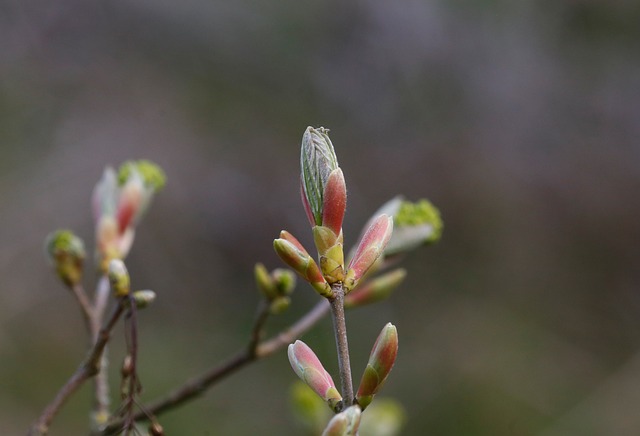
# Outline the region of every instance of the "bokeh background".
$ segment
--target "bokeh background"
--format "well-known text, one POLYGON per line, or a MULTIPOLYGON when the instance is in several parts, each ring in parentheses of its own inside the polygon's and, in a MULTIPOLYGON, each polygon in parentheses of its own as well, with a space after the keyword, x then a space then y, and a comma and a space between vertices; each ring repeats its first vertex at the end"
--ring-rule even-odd
MULTIPOLYGON (((373 341, 385 321, 398 325, 401 347, 398 361, 383 393, 400 401, 409 416, 404 435, 640 435, 640 146, 640 3, 626 0, 519 1, 409 0, 404 2, 143 0, 81 1, 1 0, 0 11, 0 434, 21 435, 85 354, 83 323, 71 297, 53 276, 43 254, 43 240, 51 229, 72 228, 93 248, 89 197, 104 167, 132 158, 148 158, 164 166, 170 180, 144 219, 128 261, 135 287, 155 289, 159 301, 140 315, 141 369, 145 400, 153 398, 242 348, 245 344, 258 299, 250 274, 256 260, 273 268, 281 265, 272 250, 272 239, 285 227, 310 245, 311 238, 298 195, 298 157, 301 134, 308 125, 330 127, 350 193, 345 229, 347 243, 353 243, 363 222, 382 203, 400 192, 411 199, 430 198, 441 210, 446 226, 441 244, 418 251, 407 259, 408 280, 389 302, 351 312, 348 319, 354 374, 358 380, 373 341)), ((301 434, 289 409, 288 390, 295 378, 283 352, 226 380, 198 400, 160 418, 169 435, 256 435, 301 434)), ((54 423, 51 435, 86 434, 89 388, 70 401, 54 423)), ((330 325, 327 319, 305 337, 333 372, 337 365, 330 325)), ((270 333, 291 322, 317 300, 313 291, 300 285, 290 312, 272 321, 270 333)), ((111 354, 116 362, 122 357, 122 330, 118 330, 111 354)), ((85 284, 91 289, 95 279, 89 267, 85 284)))

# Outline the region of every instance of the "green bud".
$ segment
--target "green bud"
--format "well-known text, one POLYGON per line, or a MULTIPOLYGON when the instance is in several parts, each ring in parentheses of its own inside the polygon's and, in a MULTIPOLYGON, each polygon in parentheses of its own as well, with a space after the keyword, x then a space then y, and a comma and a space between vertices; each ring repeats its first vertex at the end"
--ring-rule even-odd
POLYGON ((291 294, 295 288, 296 284, 296 278, 295 273, 290 270, 281 268, 276 268, 278 269, 273 270, 271 274, 279 295, 284 296, 291 294))
POLYGON ((324 192, 330 175, 332 171, 338 169, 338 164, 336 154, 328 135, 329 130, 322 127, 316 129, 308 126, 303 136, 301 147, 301 172, 302 192, 303 202, 312 226, 318 225, 322 225, 324 192))
POLYGON ((135 302, 138 309, 141 309, 146 307, 154 302, 156 298, 156 293, 151 290, 141 290, 133 292, 132 296, 135 302))
POLYGON ((54 265, 58 276, 67 286, 74 286, 82 280, 83 264, 86 255, 84 247, 83 241, 72 232, 68 230, 57 230, 49 235, 46 240, 45 245, 47 255, 54 265))
POLYGON ((124 162, 119 169, 118 176, 118 184, 121 186, 125 185, 134 171, 139 173, 142 177, 146 186, 156 191, 162 190, 166 183, 166 176, 161 167, 151 161, 145 160, 134 160, 124 162))
POLYGON ((277 315, 282 313, 288 309, 291 303, 291 299, 287 296, 281 296, 277 297, 271 301, 269 308, 270 314, 277 315))
POLYGON ((277 297, 278 293, 276 286, 273 279, 264 265, 260 263, 257 263, 254 268, 254 275, 257 286, 259 290, 267 299, 267 300, 271 300, 277 297))
POLYGON ((110 261, 108 271, 108 276, 112 291, 115 297, 126 297, 130 292, 130 277, 126 267, 123 261, 119 259, 114 259, 110 261))

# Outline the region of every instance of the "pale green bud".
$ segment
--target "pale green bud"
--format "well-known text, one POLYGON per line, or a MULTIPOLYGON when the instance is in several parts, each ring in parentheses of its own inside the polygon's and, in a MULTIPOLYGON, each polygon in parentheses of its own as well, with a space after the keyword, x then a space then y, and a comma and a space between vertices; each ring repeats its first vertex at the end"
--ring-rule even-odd
POLYGON ((141 309, 146 307, 154 302, 157 296, 155 292, 151 290, 141 290, 133 292, 132 296, 135 302, 138 309, 141 309))
POLYGON ((130 293, 130 277, 126 267, 123 261, 119 259, 114 259, 110 261, 108 271, 108 276, 113 294, 117 297, 124 297, 130 293))
POLYGON ((58 276, 67 286, 72 286, 79 283, 82 279, 83 265, 86 256, 83 241, 72 232, 68 230, 57 230, 48 236, 45 243, 46 252, 49 258, 54 265, 58 276))
POLYGON ((308 127, 303 135, 301 147, 301 177, 303 202, 309 219, 312 226, 318 225, 322 225, 324 192, 331 173, 338 168, 338 163, 334 148, 329 138, 328 134, 329 130, 322 127, 316 129, 312 127, 308 127))

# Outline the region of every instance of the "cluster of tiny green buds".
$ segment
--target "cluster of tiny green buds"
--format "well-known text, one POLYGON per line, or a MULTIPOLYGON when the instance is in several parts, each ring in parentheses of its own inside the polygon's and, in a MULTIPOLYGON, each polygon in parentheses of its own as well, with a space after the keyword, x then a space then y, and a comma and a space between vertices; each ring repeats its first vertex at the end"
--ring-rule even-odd
POLYGON ((108 277, 111 287, 111 289, 115 297, 120 298, 129 295, 130 291, 130 277, 127 269, 123 261, 119 259, 112 259, 109 264, 108 271, 108 277))
POLYGON ((166 179, 163 172, 157 165, 145 160, 139 161, 128 161, 122 165, 117 176, 113 168, 106 168, 101 179, 94 189, 92 197, 93 209, 96 226, 96 252, 100 269, 105 272, 111 259, 122 259, 128 254, 134 239, 136 226, 147 209, 154 194, 164 186, 166 179))
POLYGON ((306 383, 311 389, 327 403, 331 409, 337 412, 341 411, 343 407, 342 397, 336 388, 332 378, 328 372, 326 371, 316 355, 304 342, 297 340, 294 344, 290 344, 288 348, 288 357, 291 365, 294 371, 302 381, 306 383))
POLYGON ((368 279, 363 282, 345 297, 344 308, 353 308, 381 301, 387 299, 391 294, 404 280, 407 273, 405 269, 401 268, 397 268, 372 279, 368 279))
POLYGON ((360 423, 362 411, 358 405, 354 405, 340 413, 335 415, 329 422, 321 436, 357 436, 360 423))
POLYGON ((82 277, 85 252, 83 241, 72 232, 68 230, 58 230, 47 236, 45 244, 46 253, 53 265, 58 276, 66 286, 71 287, 80 283, 82 277))
POLYGON ((396 327, 390 323, 387 323, 382 330, 377 339, 371 352, 369 360, 362 377, 358 391, 356 395, 356 401, 363 410, 369 405, 375 395, 383 385, 395 362, 398 349, 398 337, 396 327))
POLYGON ((385 250, 385 255, 390 256, 413 250, 421 245, 436 243, 441 237, 443 229, 443 223, 439 211, 432 203, 425 199, 414 202, 404 200, 401 196, 397 196, 386 203, 377 211, 375 215, 383 213, 394 217, 394 232, 385 250))
POLYGON ((255 265, 254 272, 257 287, 269 303, 270 311, 273 315, 281 313, 289 307, 290 303, 290 296, 296 286, 296 279, 294 273, 289 270, 279 268, 274 270, 270 274, 263 264, 259 263, 255 265))

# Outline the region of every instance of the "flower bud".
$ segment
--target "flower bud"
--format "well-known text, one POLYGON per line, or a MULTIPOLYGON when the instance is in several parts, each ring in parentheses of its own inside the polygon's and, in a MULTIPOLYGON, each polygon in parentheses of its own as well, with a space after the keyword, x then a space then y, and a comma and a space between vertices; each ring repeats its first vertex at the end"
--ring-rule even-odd
POLYGON ((300 379, 304 382, 329 405, 330 408, 337 412, 341 409, 343 405, 341 395, 337 390, 333 381, 330 375, 324 368, 315 354, 304 342, 297 340, 294 344, 290 344, 288 348, 288 358, 293 369, 300 379))
POLYGON ((339 168, 335 151, 328 135, 329 130, 322 127, 316 129, 308 127, 303 135, 301 149, 301 191, 303 204, 312 227, 319 225, 329 226, 336 234, 340 232, 346 204, 346 189, 342 172, 339 168))
POLYGON ((165 434, 163 427, 157 422, 152 422, 149 426, 148 430, 150 436, 164 436, 165 434))
POLYGON ((96 253, 100 269, 105 273, 110 260, 116 258, 123 259, 128 253, 135 237, 135 228, 149 205, 154 193, 163 187, 165 182, 165 175, 159 167, 148 161, 129 161, 122 165, 117 176, 112 168, 106 168, 101 179, 94 189, 92 197, 93 210, 96 228, 96 253))
POLYGON ((86 256, 83 241, 72 232, 68 230, 57 230, 49 235, 46 240, 45 245, 46 251, 49 258, 54 265, 57 274, 64 284, 71 287, 81 282, 83 270, 83 263, 86 256))
POLYGON ((260 292, 269 300, 276 298, 277 294, 277 290, 272 278, 265 266, 261 263, 257 263, 254 268, 254 275, 257 286, 260 292))
POLYGON ((274 240, 274 248, 276 252, 282 260, 307 281, 310 283, 319 294, 328 298, 334 296, 331 288, 323 276, 321 270, 313 259, 295 237, 286 231, 282 231, 279 239, 274 240))
POLYGON ((157 296, 155 292, 151 290, 141 290, 133 292, 132 296, 135 302, 138 309, 142 309, 146 307, 154 302, 157 296))
POLYGON ((281 314, 289 308, 291 303, 291 299, 287 296, 280 296, 271 300, 269 307, 269 312, 274 315, 281 314))
POLYGON ((130 292, 130 279, 129 274, 125 265, 120 259, 114 259, 109 262, 108 276, 112 291, 115 297, 122 297, 127 296, 130 292))
POLYGON ((405 269, 399 268, 369 280, 367 279, 345 297, 345 308, 352 308, 377 302, 388 298, 393 291, 404 281, 407 273, 405 269))
POLYGON ((398 339, 396 327, 389 322, 382 330, 377 339, 373 347, 369 360, 362 377, 358 391, 356 395, 356 400, 363 410, 370 404, 373 398, 385 381, 395 362, 398 348, 398 339))
POLYGON ((342 412, 334 416, 329 422, 321 436, 357 436, 361 417, 361 408, 355 405, 348 408, 342 412))
POLYGON ((360 241, 353 257, 349 265, 347 275, 345 282, 345 287, 349 290, 353 289, 357 283, 382 254, 391 236, 393 229, 393 218, 383 214, 378 217, 369 227, 360 241))
POLYGON ((275 285, 277 292, 278 296, 284 296, 291 295, 296 285, 296 278, 295 274, 291 271, 287 269, 277 268, 272 271, 271 276, 275 285))

